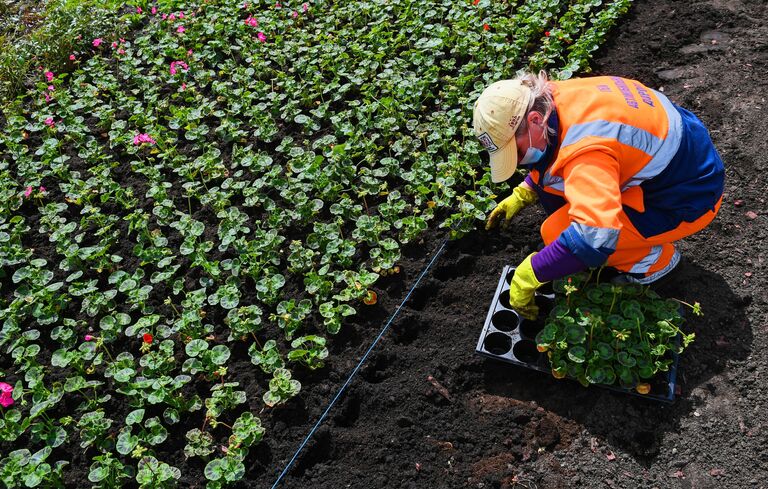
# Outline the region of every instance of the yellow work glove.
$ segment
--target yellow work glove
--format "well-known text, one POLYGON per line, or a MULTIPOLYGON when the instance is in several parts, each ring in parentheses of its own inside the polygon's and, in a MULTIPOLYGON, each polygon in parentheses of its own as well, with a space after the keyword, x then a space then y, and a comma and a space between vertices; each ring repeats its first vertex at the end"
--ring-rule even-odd
POLYGON ((511 219, 522 209, 528 205, 535 203, 538 199, 536 192, 520 185, 518 185, 513 191, 511 195, 498 204, 491 213, 488 218, 485 229, 488 230, 494 228, 500 219, 504 217, 501 226, 502 230, 508 228, 511 219))
POLYGON ((512 279, 509 293, 510 295, 510 305, 514 309, 524 318, 531 320, 535 320, 538 315, 538 308, 534 300, 535 292, 543 283, 537 279, 531 264, 531 259, 536 253, 534 252, 525 258, 516 269, 512 279))

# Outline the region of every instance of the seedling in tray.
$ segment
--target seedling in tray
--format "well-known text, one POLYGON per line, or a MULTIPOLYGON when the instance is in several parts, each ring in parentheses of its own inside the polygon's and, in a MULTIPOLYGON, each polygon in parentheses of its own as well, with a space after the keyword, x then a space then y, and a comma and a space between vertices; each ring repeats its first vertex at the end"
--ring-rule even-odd
MULTIPOLYGON (((681 315, 681 302, 673 299, 663 299, 647 287, 632 284, 622 285, 603 283, 588 273, 577 274, 555 282, 551 289, 538 291, 535 299, 541 312, 535 321, 525 320, 509 304, 509 285, 515 268, 507 266, 502 273, 476 349, 479 354, 536 370, 550 373, 556 378, 572 378, 587 386, 593 384, 666 402, 674 401, 678 355, 694 338, 694 334, 686 334, 679 328, 684 320, 681 315)), ((700 314, 700 309, 696 303, 692 308, 695 314, 700 314)))

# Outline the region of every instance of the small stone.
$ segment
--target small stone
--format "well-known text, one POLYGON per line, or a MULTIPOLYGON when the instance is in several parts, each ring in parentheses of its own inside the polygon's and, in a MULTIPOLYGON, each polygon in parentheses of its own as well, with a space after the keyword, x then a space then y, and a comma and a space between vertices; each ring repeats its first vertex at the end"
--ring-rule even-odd
POLYGON ((748 219, 752 220, 757 218, 759 216, 753 211, 747 211, 745 214, 748 219))
POLYGON ((740 199, 736 199, 734 202, 734 206, 738 207, 742 207, 745 203, 744 200, 740 199))

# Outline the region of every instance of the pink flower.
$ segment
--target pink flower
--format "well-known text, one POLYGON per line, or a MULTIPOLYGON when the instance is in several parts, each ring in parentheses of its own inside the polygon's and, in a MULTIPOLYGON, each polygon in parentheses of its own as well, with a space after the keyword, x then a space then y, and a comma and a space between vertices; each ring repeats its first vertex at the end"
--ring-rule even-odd
POLYGON ((297 11, 293 11, 292 14, 291 14, 294 19, 298 17, 298 15, 299 15, 297 11))
POLYGON ((52 85, 50 85, 46 88, 50 91, 54 91, 55 89, 56 88, 52 85))
POLYGON ((94 47, 99 47, 100 45, 103 41, 101 38, 95 38, 92 43, 94 47))
POLYGON ((141 7, 137 7, 136 9, 136 13, 139 14, 143 13, 142 12, 142 8, 141 7))
POLYGON ((281 8, 281 4, 278 2, 275 3, 275 8, 281 8))
POLYGON ((257 27, 258 25, 258 20, 255 18, 251 16, 250 16, 245 20, 245 24, 250 26, 253 27, 257 27))
POLYGON ((181 86, 181 90, 183 91, 186 90, 186 84, 184 81, 181 86))
POLYGON ((123 38, 119 38, 120 43, 125 43, 125 39, 123 38))
POLYGON ((140 133, 135 136, 133 140, 133 144, 135 145, 139 145, 143 143, 155 144, 157 142, 149 136, 149 134, 144 133, 140 133))
POLYGON ((263 32, 259 32, 257 35, 257 37, 260 42, 264 42, 266 41, 266 37, 264 33, 263 32))
POLYGON ((123 55, 121 54, 125 54, 125 52, 123 48, 119 48, 121 49, 118 49, 117 53, 123 55))
POLYGON ((168 18, 168 15, 164 13, 162 15, 162 19, 165 20, 168 18))
POLYGON ((87 342, 93 341, 95 338, 95 337, 89 334, 87 334, 84 336, 84 340, 87 342))
POLYGON ((185 31, 185 29, 183 25, 179 25, 177 28, 177 32, 180 33, 186 32, 185 31))
POLYGON ((169 15, 168 18, 169 21, 174 21, 176 17, 175 18, 175 13, 174 15, 173 13, 169 15))
POLYGON ((243 9, 248 9, 249 5, 248 3, 244 3, 243 5, 243 9))
POLYGON ((153 15, 157 13, 157 9, 154 5, 152 8, 151 6, 151 14, 153 14, 153 15))
POLYGON ((45 98, 46 102, 48 102, 49 103, 52 99, 53 98, 49 95, 50 94, 46 92, 45 94, 45 98))
POLYGON ((0 405, 6 408, 14 404, 14 401, 12 397, 12 393, 14 389, 10 384, 4 382, 0 382, 0 405))
POLYGON ((49 117, 44 120, 45 124, 50 127, 54 127, 54 121, 52 117, 49 117))
POLYGON ((29 198, 32 193, 33 189, 33 187, 32 186, 28 186, 25 191, 24 193, 24 197, 27 198, 29 198))
POLYGON ((74 54, 70 54, 69 58, 71 61, 75 61, 76 59, 76 58, 74 54))
POLYGON ((47 70, 44 74, 46 78, 46 80, 50 83, 52 80, 53 82, 54 75, 52 72, 48 71, 47 70))
POLYGON ((46 188, 44 186, 40 186, 39 190, 41 193, 45 193, 46 192, 46 188))
POLYGON ((303 3, 302 5, 302 9, 305 13, 307 12, 309 7, 308 3, 303 3))
POLYGON ((185 71, 189 69, 187 64, 185 62, 181 61, 172 61, 170 67, 170 74, 174 76, 177 72, 177 66, 181 68, 185 71))
POLYGON ((118 45, 117 41, 113 41, 111 44, 111 46, 113 49, 117 47, 118 45))
POLYGON ((179 19, 183 19, 184 17, 184 13, 183 11, 178 13, 178 17, 179 19))
POLYGON ((190 49, 187 51, 187 55, 190 56, 192 55, 193 51, 194 50, 190 49))

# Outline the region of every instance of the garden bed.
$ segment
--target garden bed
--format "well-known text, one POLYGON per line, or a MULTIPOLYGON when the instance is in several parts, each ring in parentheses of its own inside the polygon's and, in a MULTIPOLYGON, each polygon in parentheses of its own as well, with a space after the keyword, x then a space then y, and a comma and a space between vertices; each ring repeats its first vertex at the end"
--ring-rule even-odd
MULTIPOLYGON (((85 487, 96 455, 109 452, 128 466, 149 460, 146 453, 179 470, 179 486, 200 487, 225 463, 243 462, 240 487, 270 487, 447 235, 441 222, 473 231, 448 245, 282 482, 284 487, 739 487, 768 485, 768 475, 756 460, 765 461, 766 397, 765 187, 766 130, 763 123, 767 32, 761 1, 682 3, 638 0, 594 65, 596 72, 637 78, 702 116, 726 162, 728 179, 721 216, 706 230, 681 245, 688 262, 664 295, 702 304, 705 316, 688 322, 697 339, 679 359, 680 398, 670 407, 555 379, 479 357, 473 351, 501 269, 538 248, 541 210, 526 210, 507 232, 484 232, 473 219, 490 205, 487 177, 470 178, 469 166, 479 164, 479 145, 462 137, 458 114, 481 71, 487 78, 524 51, 535 64, 569 65, 556 46, 570 34, 536 25, 527 39, 504 36, 528 16, 503 17, 507 4, 480 0, 472 10, 453 9, 455 31, 421 21, 436 17, 433 11, 398 16, 380 1, 363 13, 331 1, 291 11, 273 4, 228 5, 225 12, 197 8, 198 19, 166 20, 131 11, 132 21, 156 28, 140 38, 88 45, 75 59, 108 73, 93 80, 81 72, 78 108, 65 101, 48 122, 41 108, 27 127, 11 131, 7 150, 25 164, 4 163, 14 181, 2 190, 33 232, 14 231, 6 250, 32 250, 35 257, 49 257, 54 281, 118 290, 118 304, 85 304, 84 298, 43 311, 15 301, 25 318, 21 326, 42 331, 24 340, 41 346, 36 358, 58 365, 24 373, 3 348, 0 367, 11 384, 43 375, 50 390, 78 376, 107 383, 103 390, 78 389, 47 406, 47 415, 67 432, 67 444, 55 446, 47 461, 68 460, 63 476, 67 487, 85 487), (333 331, 344 317, 343 328, 330 338, 324 367, 322 349, 288 364, 301 392, 275 407, 263 366, 270 361, 266 340, 277 338, 283 354, 299 351, 284 337, 333 331), (173 374, 188 374, 173 411, 131 393, 132 376, 161 373, 163 347, 173 374), (374 59, 367 43, 386 37, 400 66, 366 64, 356 73, 340 65, 317 67, 312 64, 332 50, 341 61, 347 54, 374 59), (70 249, 59 217, 88 224, 78 241, 87 263, 80 278, 55 265, 70 249), (304 280, 325 252, 334 265, 351 259, 357 271, 329 287, 319 279, 304 280), (264 246, 242 256, 264 256, 264 263, 232 263, 233 249, 205 248, 207 242, 237 244, 238 235, 264 246), (246 42, 196 44, 186 36, 207 36, 218 15, 234 20, 226 34, 246 42), (130 220, 89 220, 84 203, 97 205, 108 217, 141 208, 152 214, 150 228, 132 211, 130 220), (213 455, 184 453, 193 428, 212 435, 213 455), (85 336, 104 335, 106 347, 142 360, 140 369, 124 358, 107 372, 107 353, 85 336), (167 431, 164 441, 135 456, 132 433, 150 441, 159 419, 167 431), (241 98, 278 97, 281 91, 297 98, 248 112, 241 98), (342 180, 349 165, 363 169, 352 193, 324 172, 338 169, 342 180), (348 45, 369 30, 371 14, 406 22, 393 31, 386 22, 360 44, 348 45), (61 365, 68 350, 94 353, 81 373, 61 365), (322 209, 295 188, 310 185, 339 206, 322 209), (82 421, 87 411, 100 411, 116 422, 89 440, 99 420, 82 421), (236 180, 299 184, 265 191, 235 187, 236 180), (256 328, 253 308, 231 316, 238 303, 263 305, 264 328, 256 328), (267 224, 284 232, 285 244, 243 226, 267 224), (478 49, 499 53, 494 66, 467 63, 478 49), (47 326, 54 313, 77 318, 67 333, 47 326), (453 215, 454 190, 475 188, 484 189, 465 199, 459 215, 453 215), (233 426, 249 425, 248 412, 260 418, 264 433, 254 428, 232 440, 233 426), (376 74, 401 91, 383 99, 371 82, 376 74), (366 155, 393 152, 400 161, 384 158, 375 176, 366 155), (80 132, 60 153, 49 135, 80 132), (439 69, 425 62, 422 53, 442 50, 439 69), (172 100, 175 112, 151 119, 164 100, 172 100), (369 306, 371 272, 383 274, 372 286, 379 300, 369 306), (438 92, 418 84, 453 78, 438 92), (70 171, 99 188, 87 193, 70 171), (190 411, 180 400, 212 401, 190 411), (214 399, 232 386, 226 409, 214 399), (294 243, 310 234, 317 241, 302 248, 294 243), (41 151, 39 160, 20 150, 23 145, 41 151), (393 99, 409 104, 408 112, 392 109, 393 99), (398 32, 425 36, 414 45, 398 32), (422 141, 407 134, 434 128, 422 141), (313 230, 342 216, 345 224, 313 230), (261 281, 260 266, 268 268, 271 281, 261 281), (302 313, 306 297, 312 300, 311 313, 302 313), (539 41, 548 45, 539 55, 532 46, 539 41), (338 73, 331 87, 319 82, 338 73), (472 161, 450 158, 458 150, 472 161), (287 64, 281 49, 296 56, 287 64), (227 115, 246 111, 244 121, 227 115), (241 461, 236 454, 251 441, 241 461), (108 254, 97 248, 106 238, 108 254), (358 314, 346 316, 348 302, 358 314), (201 298, 190 291, 208 288, 201 298), (229 212, 229 203, 246 212, 229 212)), ((0 280, 4 308, 11 302, 17 282, 32 281, 18 262, 0 280)), ((56 75, 54 89, 40 80, 34 105, 45 107, 42 97, 66 97, 67 78, 56 75)), ((0 444, 3 455, 22 446, 40 449, 40 436, 28 434, 0 444)), ((587 55, 574 49, 573 67, 582 67, 587 55)), ((569 17, 563 25, 578 31, 585 25, 569 17)), ((529 2, 556 10, 556 1, 529 2)))

